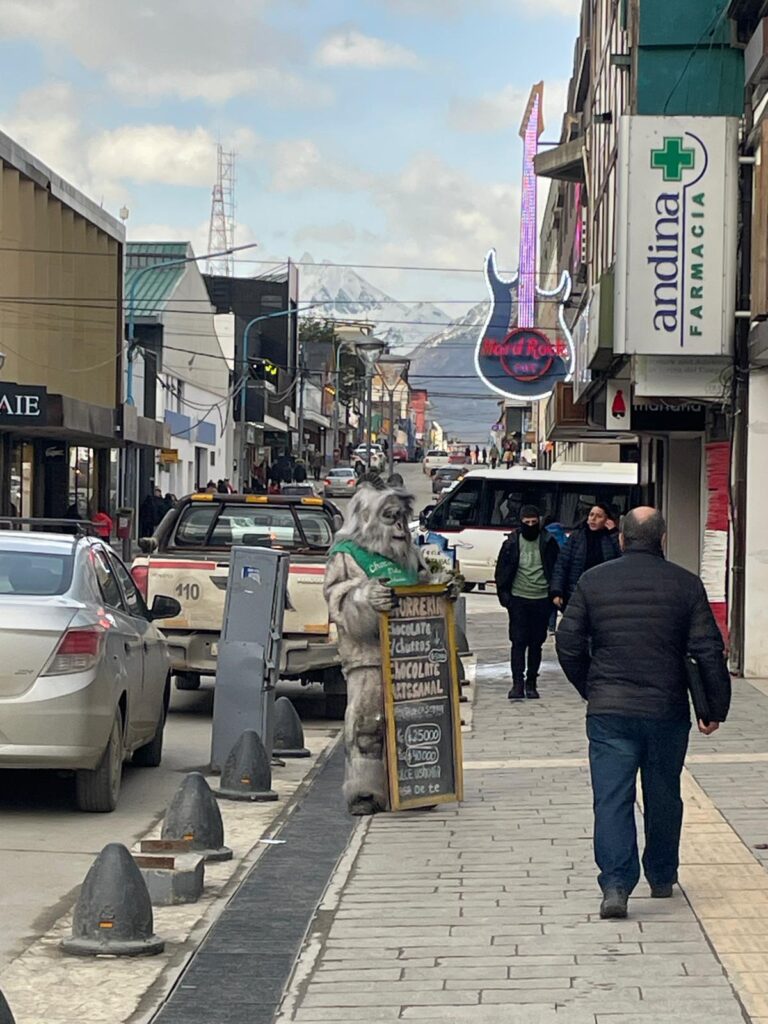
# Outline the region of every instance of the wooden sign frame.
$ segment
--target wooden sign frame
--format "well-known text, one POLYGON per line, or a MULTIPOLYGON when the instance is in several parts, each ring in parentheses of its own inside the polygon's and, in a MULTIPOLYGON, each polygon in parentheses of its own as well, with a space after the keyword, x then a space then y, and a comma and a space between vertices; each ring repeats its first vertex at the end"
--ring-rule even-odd
MULTIPOLYGON (((463 800, 463 761, 459 691, 458 657, 456 639, 454 605, 448 599, 444 599, 446 638, 449 650, 449 668, 450 686, 449 705, 451 717, 451 744, 453 756, 454 787, 452 792, 433 795, 428 794, 402 799, 399 791, 394 688, 394 682, 390 649, 390 625, 388 612, 380 614, 380 629, 385 722, 387 764, 391 810, 404 810, 463 800)), ((422 585, 418 584, 392 588, 398 597, 445 596, 446 588, 444 584, 422 585)))

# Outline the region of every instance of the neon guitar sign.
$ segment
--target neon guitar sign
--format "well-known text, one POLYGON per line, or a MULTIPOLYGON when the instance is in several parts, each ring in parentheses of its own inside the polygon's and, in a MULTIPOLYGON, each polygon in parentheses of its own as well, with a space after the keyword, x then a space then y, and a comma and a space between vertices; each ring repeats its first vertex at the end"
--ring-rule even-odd
POLYGON ((542 105, 544 84, 539 82, 532 90, 520 133, 524 142, 522 198, 518 276, 511 281, 503 281, 497 272, 495 249, 488 252, 484 273, 491 297, 491 308, 475 351, 475 368, 480 379, 491 389, 505 397, 523 401, 535 401, 547 397, 558 382, 570 380, 573 367, 573 341, 564 316, 564 305, 571 293, 571 279, 567 272, 563 273, 557 288, 551 291, 540 288, 536 282, 537 263, 537 185, 533 162, 543 128, 542 105), (537 299, 557 303, 559 330, 554 337, 538 328, 535 321, 537 299))

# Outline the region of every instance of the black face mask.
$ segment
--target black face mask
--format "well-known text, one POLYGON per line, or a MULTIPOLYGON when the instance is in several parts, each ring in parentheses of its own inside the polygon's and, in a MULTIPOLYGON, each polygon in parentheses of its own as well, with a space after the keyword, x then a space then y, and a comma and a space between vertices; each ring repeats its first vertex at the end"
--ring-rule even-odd
POLYGON ((521 533, 524 539, 531 541, 536 540, 540 534, 540 525, 532 525, 523 523, 521 526, 521 533))

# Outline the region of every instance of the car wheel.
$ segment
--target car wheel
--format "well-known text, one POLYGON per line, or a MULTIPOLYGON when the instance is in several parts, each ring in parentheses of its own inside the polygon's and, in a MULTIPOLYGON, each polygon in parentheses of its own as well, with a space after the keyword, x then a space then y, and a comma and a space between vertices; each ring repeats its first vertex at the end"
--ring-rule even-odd
POLYGON ((116 808, 121 785, 123 758, 123 721, 121 711, 117 707, 107 746, 96 769, 92 770, 81 770, 76 772, 76 800, 78 808, 83 811, 93 813, 110 813, 116 808))
POLYGON ((132 760, 133 764, 140 767, 157 767, 161 764, 164 738, 164 731, 170 694, 168 689, 171 683, 167 682, 161 712, 152 740, 134 752, 132 760))
POLYGON ((182 691, 194 691, 199 689, 201 685, 201 676, 196 673, 181 672, 176 674, 176 689, 182 691))

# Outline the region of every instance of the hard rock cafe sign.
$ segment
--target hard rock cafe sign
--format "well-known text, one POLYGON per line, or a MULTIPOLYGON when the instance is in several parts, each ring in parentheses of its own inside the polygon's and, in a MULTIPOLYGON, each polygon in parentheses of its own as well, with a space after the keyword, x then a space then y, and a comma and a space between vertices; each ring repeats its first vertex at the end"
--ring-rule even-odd
POLYGON ((518 275, 511 281, 501 280, 496 267, 495 251, 491 250, 486 258, 485 275, 491 298, 490 312, 478 340, 475 355, 475 368, 479 377, 488 387, 507 398, 528 402, 547 398, 558 382, 571 379, 574 357, 573 341, 564 317, 564 305, 571 293, 571 277, 564 271, 556 290, 544 290, 536 283, 537 265, 536 181, 533 163, 543 126, 542 112, 543 82, 532 89, 520 133, 524 142, 523 179, 519 263, 518 275), (536 308, 544 303, 557 305, 557 331, 543 331, 536 323, 536 308))

